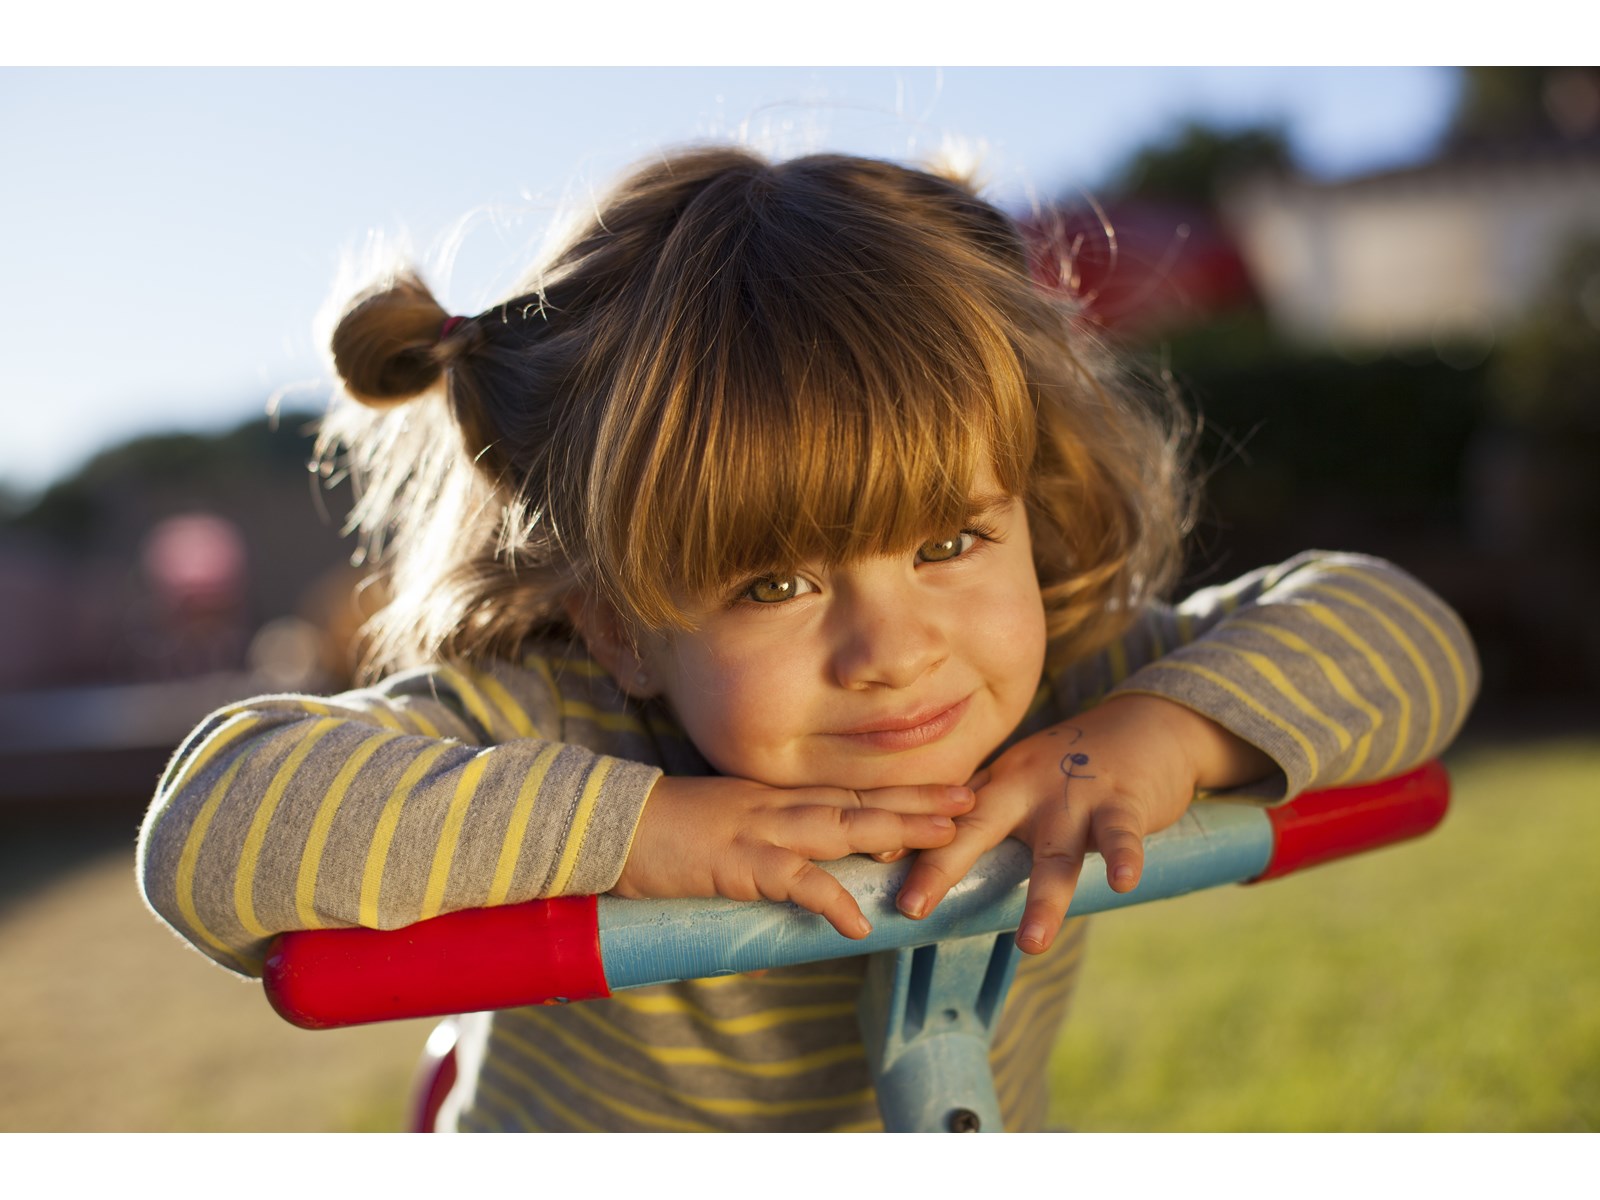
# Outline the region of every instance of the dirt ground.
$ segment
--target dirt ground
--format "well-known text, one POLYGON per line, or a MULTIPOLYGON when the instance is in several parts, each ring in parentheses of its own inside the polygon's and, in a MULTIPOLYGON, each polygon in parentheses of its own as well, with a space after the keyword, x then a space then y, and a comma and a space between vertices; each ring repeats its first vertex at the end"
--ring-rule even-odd
POLYGON ((294 1029, 271 1012, 258 985, 237 979, 188 948, 146 910, 133 880, 133 840, 139 812, 128 806, 76 815, 70 823, 55 815, 0 813, 0 1080, 0 1131, 306 1131, 394 1130, 401 1120, 410 1077, 431 1022, 413 1022, 316 1033, 294 1029))

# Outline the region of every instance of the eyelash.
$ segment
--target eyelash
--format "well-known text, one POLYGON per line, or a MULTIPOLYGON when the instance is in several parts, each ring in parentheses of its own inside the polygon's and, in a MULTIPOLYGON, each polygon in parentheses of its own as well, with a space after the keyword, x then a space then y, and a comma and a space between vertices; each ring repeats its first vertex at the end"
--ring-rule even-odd
MULTIPOLYGON (((1000 539, 998 532, 994 527, 984 524, 975 524, 961 530, 957 539, 972 537, 973 543, 948 559, 920 559, 921 547, 918 548, 919 562, 925 565, 936 565, 959 561, 968 557, 981 545, 997 543, 1000 539)), ((730 601, 731 606, 747 604, 763 607, 773 607, 794 599, 793 595, 773 600, 757 600, 750 594, 763 583, 786 583, 792 581, 806 582, 796 575, 787 577, 769 576, 751 580, 736 590, 730 601)), ((816 590, 814 585, 806 584, 812 591, 816 590)), ((802 590, 795 595, 810 594, 802 590)))

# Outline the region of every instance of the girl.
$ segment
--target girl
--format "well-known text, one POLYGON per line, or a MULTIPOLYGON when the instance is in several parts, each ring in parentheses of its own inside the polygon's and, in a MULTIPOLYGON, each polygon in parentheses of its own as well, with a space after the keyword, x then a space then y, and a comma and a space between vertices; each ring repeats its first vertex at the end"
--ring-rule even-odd
MULTIPOLYGON (((334 362, 350 398, 323 431, 364 485, 353 519, 373 543, 391 542, 390 602, 376 620, 377 686, 326 699, 270 696, 218 711, 190 736, 163 777, 141 838, 142 883, 156 912, 221 965, 256 976, 269 937, 295 927, 403 925, 447 911, 571 893, 785 899, 822 914, 847 938, 865 934, 860 908, 815 860, 921 851, 897 900, 909 917, 925 916, 984 850, 1013 835, 1035 853, 1019 944, 1026 953, 994 1043, 993 1067, 1008 1129, 1040 1128, 1047 1111, 1043 1069, 1076 972, 1083 922, 1062 923, 1085 851, 1099 849, 1114 889, 1137 886, 1144 836, 1178 820, 1196 791, 1253 785, 1263 798, 1398 771, 1439 752, 1463 721, 1478 678, 1470 642, 1449 609, 1398 571, 1370 559, 1313 554, 1165 607, 1188 512, 1175 415, 1116 382, 1061 303, 1035 288, 1018 231, 963 182, 875 161, 824 155, 771 165, 742 150, 708 148, 665 157, 624 181, 521 295, 475 317, 449 317, 414 276, 398 277, 350 306, 333 335, 334 362)), ((604 1002, 485 1015, 460 1053, 463 1077, 442 1120, 460 1129, 855 1129, 878 1120, 855 1019, 861 959, 633 991, 604 1002)))

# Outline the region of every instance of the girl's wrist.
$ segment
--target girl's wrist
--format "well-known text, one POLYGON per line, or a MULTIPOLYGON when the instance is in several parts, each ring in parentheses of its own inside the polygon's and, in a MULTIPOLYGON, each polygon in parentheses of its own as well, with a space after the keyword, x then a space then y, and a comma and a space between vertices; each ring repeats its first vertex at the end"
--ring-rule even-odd
POLYGON ((1155 693, 1131 692, 1115 693, 1102 705, 1139 704, 1148 708, 1153 718, 1159 721, 1165 735, 1171 738, 1185 758, 1195 790, 1223 790, 1246 785, 1267 777, 1276 769, 1276 764, 1265 752, 1199 712, 1155 693))

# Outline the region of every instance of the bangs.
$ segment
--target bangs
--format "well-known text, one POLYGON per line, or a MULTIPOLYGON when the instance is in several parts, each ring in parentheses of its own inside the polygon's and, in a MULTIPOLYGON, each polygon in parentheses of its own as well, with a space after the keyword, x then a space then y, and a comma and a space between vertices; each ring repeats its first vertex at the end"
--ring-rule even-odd
POLYGON ((598 584, 621 612, 652 628, 686 627, 685 606, 723 597, 751 577, 903 551, 962 527, 990 496, 974 497, 975 482, 987 465, 1004 494, 1022 494, 1034 451, 1035 415, 1027 379, 1007 330, 1016 324, 999 307, 1001 269, 980 254, 952 263, 948 237, 924 246, 902 219, 869 229, 841 228, 824 214, 810 223, 788 214, 778 228, 743 228, 726 221, 708 247, 704 227, 681 240, 699 261, 691 273, 668 246, 633 338, 632 396, 603 438, 591 481, 591 512, 601 520, 593 543, 598 584), (699 279, 692 295, 678 295, 678 280, 699 279), (707 283, 704 255, 722 263, 707 283))

